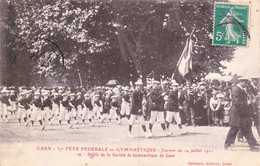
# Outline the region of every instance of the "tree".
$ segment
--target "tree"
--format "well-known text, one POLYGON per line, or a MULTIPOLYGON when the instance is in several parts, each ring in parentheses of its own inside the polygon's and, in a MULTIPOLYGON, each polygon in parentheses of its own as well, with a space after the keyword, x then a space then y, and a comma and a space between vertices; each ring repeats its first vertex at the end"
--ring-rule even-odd
MULTIPOLYGON (((213 6, 213 2, 172 2, 166 3, 139 1, 141 2, 91 2, 64 0, 51 1, 25 0, 20 1, 10 0, 5 0, 9 14, 4 21, 6 26, 5 30, 9 37, 6 41, 6 48, 10 51, 5 54, 8 58, 12 57, 17 60, 14 65, 21 64, 21 59, 26 60, 28 69, 22 71, 29 73, 31 80, 30 84, 43 85, 64 84, 79 85, 79 75, 81 75, 84 85, 93 86, 97 84, 104 84, 111 79, 117 79, 122 83, 128 84, 130 80, 134 81, 139 77, 145 78, 152 73, 154 77, 170 77, 172 74, 183 49, 186 39, 190 35, 192 28, 196 25, 195 31, 192 37, 194 43, 193 54, 194 65, 193 68, 194 75, 199 77, 208 72, 213 71, 218 71, 222 66, 220 61, 228 61, 232 59, 233 48, 219 47, 215 47, 211 46, 213 6)), ((24 74, 15 72, 19 75, 24 74)))

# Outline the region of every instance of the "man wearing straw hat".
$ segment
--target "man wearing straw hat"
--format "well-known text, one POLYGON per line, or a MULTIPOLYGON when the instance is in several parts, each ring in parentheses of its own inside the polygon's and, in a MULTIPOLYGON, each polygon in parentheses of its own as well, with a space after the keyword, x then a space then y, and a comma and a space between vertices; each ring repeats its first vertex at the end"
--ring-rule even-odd
POLYGON ((21 125, 21 120, 24 119, 25 124, 27 119, 26 117, 27 113, 27 109, 29 108, 28 104, 26 100, 26 91, 24 91, 20 93, 18 97, 18 114, 17 114, 19 125, 21 125))
POLYGON ((43 123, 43 118, 42 114, 43 116, 42 110, 43 104, 41 99, 41 95, 39 91, 36 91, 34 94, 34 99, 32 101, 32 106, 33 110, 32 108, 31 119, 31 127, 33 128, 34 123, 35 121, 39 121, 40 125, 41 125, 41 129, 44 130, 45 128, 44 124, 43 123))
POLYGON ((13 117, 15 115, 17 108, 17 97, 16 93, 14 89, 10 90, 9 102, 10 104, 10 111, 13 117))
POLYGON ((80 123, 79 122, 77 119, 78 113, 77 107, 78 105, 76 99, 75 93, 71 93, 70 96, 69 102, 70 106, 70 116, 71 120, 74 119, 76 124, 80 123))
POLYGON ((159 86, 160 82, 158 81, 153 81, 153 88, 149 94, 148 97, 149 108, 151 111, 151 117, 149 123, 149 136, 150 136, 154 135, 152 133, 153 124, 155 123, 156 119, 159 121, 164 132, 164 135, 167 136, 168 134, 166 130, 164 114, 164 100, 162 95, 159 89, 159 86))
POLYGON ((95 125, 94 124, 92 121, 93 106, 92 104, 90 95, 87 93, 85 93, 84 96, 84 100, 82 104, 83 104, 82 112, 81 117, 83 125, 85 125, 85 120, 87 120, 88 118, 91 127, 95 125))
POLYGON ((62 96, 63 97, 61 101, 60 107, 59 122, 60 128, 61 126, 61 122, 64 120, 66 120, 69 126, 69 128, 71 128, 73 127, 70 123, 71 118, 70 120, 69 109, 70 106, 69 101, 69 93, 63 93, 62 96))
POLYGON ((52 110, 52 102, 50 98, 50 93, 46 91, 43 95, 43 101, 42 99, 43 104, 44 120, 46 123, 48 120, 49 124, 51 124, 51 120, 54 116, 54 114, 52 110))
POLYGON ((128 120, 130 117, 130 107, 131 101, 130 103, 130 98, 129 89, 130 91, 129 87, 125 87, 123 88, 124 92, 124 95, 122 97, 121 112, 120 111, 121 118, 126 117, 127 117, 128 120))
POLYGON ((112 97, 111 95, 112 102, 111 100, 110 107, 111 105, 109 112, 109 116, 110 114, 109 119, 109 123, 111 124, 112 119, 116 119, 118 122, 118 124, 121 124, 122 122, 118 114, 117 113, 117 112, 119 108, 118 97, 117 95, 113 95, 112 97))
POLYGON ((52 105, 52 111, 54 115, 55 118, 59 116, 60 110, 60 102, 62 99, 61 95, 59 93, 55 92, 53 92, 52 105))
POLYGON ((146 130, 146 127, 144 123, 144 119, 142 107, 143 94, 142 92, 143 84, 141 80, 140 79, 135 83, 136 87, 136 88, 131 95, 131 108, 130 112, 129 127, 129 132, 128 136, 131 137, 133 137, 132 132, 132 128, 136 119, 138 119, 139 120, 143 130, 145 134, 145 138, 148 138, 149 136, 146 130))
POLYGON ((171 85, 172 85, 172 87, 170 91, 168 92, 166 98, 165 96, 165 100, 168 100, 166 110, 167 114, 166 115, 166 127, 168 131, 167 131, 168 133, 166 134, 170 135, 173 133, 169 131, 169 127, 174 117, 175 122, 176 121, 179 128, 182 134, 186 134, 183 129, 181 124, 181 120, 179 112, 178 92, 178 88, 179 84, 174 80, 171 85))
POLYGON ((10 107, 10 104, 8 96, 9 91, 8 91, 6 87, 1 91, 2 94, 1 99, 1 103, 2 107, 1 110, 2 108, 1 118, 4 119, 5 122, 8 122, 8 111, 10 107))
POLYGON ((82 117, 80 115, 82 114, 83 110, 83 105, 84 97, 83 99, 82 94, 83 93, 80 92, 76 93, 76 100, 75 98, 76 103, 77 115, 78 117, 82 117))
POLYGON ((95 116, 101 121, 99 122, 103 122, 103 118, 101 114, 103 111, 103 104, 101 98, 100 100, 100 96, 99 93, 95 93, 95 94, 92 99, 93 100, 92 102, 93 108, 93 112, 92 117, 93 115, 93 121, 95 117, 95 116))

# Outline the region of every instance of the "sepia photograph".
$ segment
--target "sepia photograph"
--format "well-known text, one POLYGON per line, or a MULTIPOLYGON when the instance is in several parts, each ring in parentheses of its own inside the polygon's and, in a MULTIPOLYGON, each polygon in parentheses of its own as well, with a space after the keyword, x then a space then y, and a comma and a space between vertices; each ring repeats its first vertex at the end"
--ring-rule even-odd
POLYGON ((48 165, 77 166, 104 166, 126 165, 155 166, 159 165, 180 166, 245 166, 260 166, 260 65, 260 1, 254 0, 86 0, 0 0, 0 7, 0 166, 44 166, 48 165))

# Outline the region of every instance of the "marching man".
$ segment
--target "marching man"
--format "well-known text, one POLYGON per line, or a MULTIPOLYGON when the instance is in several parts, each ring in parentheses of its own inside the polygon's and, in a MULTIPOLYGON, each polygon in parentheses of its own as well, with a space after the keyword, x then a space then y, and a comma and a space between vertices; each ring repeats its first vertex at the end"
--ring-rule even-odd
POLYGON ((15 92, 15 90, 11 90, 10 93, 9 101, 10 105, 10 110, 12 115, 15 115, 17 108, 17 96, 15 92))
POLYGON ((93 97, 93 118, 94 120, 95 116, 97 116, 98 120, 99 118, 102 123, 103 121, 101 118, 101 114, 103 111, 103 105, 101 99, 100 101, 100 97, 99 94, 95 94, 93 97))
POLYGON ((111 106, 109 113, 110 111, 110 114, 109 121, 111 125, 111 120, 114 119, 118 120, 118 124, 121 124, 121 121, 118 115, 117 116, 117 111, 119 108, 118 100, 118 96, 114 95, 110 98, 112 99, 110 106, 111 106))
POLYGON ((113 92, 111 90, 107 90, 104 95, 104 102, 102 116, 102 121, 106 120, 104 119, 109 119, 110 117, 110 112, 112 99, 110 98, 113 96, 113 92))
POLYGON ((84 93, 84 98, 85 98, 83 102, 83 107, 81 115, 81 120, 82 118, 83 125, 85 125, 85 120, 88 119, 90 123, 91 128, 93 125, 94 127, 94 123, 92 121, 92 114, 93 106, 91 100, 91 98, 87 92, 85 95, 84 93))
POLYGON ((79 116, 82 114, 83 110, 83 104, 84 98, 83 98, 81 93, 79 91, 76 95, 76 99, 75 100, 76 104, 75 107, 76 105, 77 115, 78 117, 82 117, 83 116, 79 116))
POLYGON ((69 99, 70 102, 69 103, 71 107, 70 112, 70 117, 74 119, 76 122, 77 125, 79 122, 78 120, 77 122, 77 113, 78 115, 77 106, 78 106, 77 103, 76 98, 74 93, 71 93, 70 96, 70 101, 69 99))
POLYGON ((149 136, 147 132, 146 127, 144 123, 144 119, 142 107, 143 94, 142 89, 143 91, 143 84, 141 80, 139 80, 134 84, 136 85, 136 89, 133 92, 131 96, 131 107, 129 123, 129 132, 128 136, 131 137, 133 137, 132 132, 132 128, 136 119, 138 119, 140 122, 143 130, 145 134, 145 138, 149 138, 149 136))
POLYGON ((151 136, 153 135, 152 132, 153 125, 156 121, 157 117, 161 125, 162 129, 163 129, 165 137, 171 133, 167 133, 165 124, 164 113, 164 100, 162 94, 160 92, 158 84, 161 82, 157 81, 152 82, 154 83, 152 91, 150 92, 148 97, 150 102, 151 117, 149 123, 149 127, 150 133, 149 131, 149 136, 151 136))
POLYGON ((74 127, 70 124, 69 107, 70 107, 69 101, 69 97, 67 93, 63 93, 62 95, 63 97, 60 104, 60 109, 59 120, 59 124, 61 128, 61 122, 64 120, 66 120, 69 126, 69 128, 70 128, 74 127))
POLYGON ((53 105, 52 110, 53 112, 55 117, 59 117, 60 109, 60 102, 62 98, 59 94, 60 93, 54 92, 53 94, 52 103, 52 107, 53 105))
POLYGON ((179 112, 178 94, 178 88, 179 84, 177 82, 173 81, 172 86, 172 90, 169 91, 167 95, 166 97, 165 95, 166 101, 168 97, 166 112, 166 127, 168 131, 168 135, 170 135, 173 133, 169 131, 169 127, 174 117, 175 122, 176 121, 178 126, 181 131, 182 134, 186 134, 186 132, 184 132, 181 124, 181 120, 179 112))
POLYGON ((40 92, 38 92, 38 91, 34 93, 34 97, 32 101, 32 107, 33 109, 31 115, 31 125, 32 129, 35 121, 39 121, 39 122, 41 126, 41 130, 44 130, 45 128, 45 127, 43 123, 43 118, 42 114, 43 114, 42 112, 43 104, 41 99, 40 92))
POLYGON ((21 119, 24 119, 25 124, 27 119, 27 117, 26 119, 27 111, 29 108, 28 104, 26 100, 26 92, 22 92, 19 94, 18 101, 18 116, 17 114, 19 125, 21 125, 21 119))
POLYGON ((51 119, 52 119, 54 115, 52 111, 52 102, 48 93, 49 92, 45 92, 43 95, 43 104, 44 120, 46 124, 47 120, 51 125, 51 119))
POLYGON ((121 117, 122 115, 121 119, 122 118, 126 116, 128 120, 130 117, 130 103, 131 105, 130 100, 129 87, 125 87, 123 88, 124 92, 124 95, 122 97, 121 112, 121 117))
POLYGON ((1 100, 2 110, 0 111, 2 111, 1 115, 2 117, 0 118, 4 119, 5 122, 8 122, 8 111, 10 107, 10 104, 8 96, 9 91, 6 89, 4 89, 0 92, 2 93, 1 100))

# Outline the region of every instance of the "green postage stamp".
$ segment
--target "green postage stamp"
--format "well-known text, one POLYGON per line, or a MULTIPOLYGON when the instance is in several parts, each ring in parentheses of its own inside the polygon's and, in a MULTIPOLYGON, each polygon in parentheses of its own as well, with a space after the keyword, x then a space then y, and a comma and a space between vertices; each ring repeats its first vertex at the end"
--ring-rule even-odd
POLYGON ((219 3, 215 3, 214 7, 215 11, 214 15, 213 40, 213 45, 235 46, 239 46, 246 47, 248 43, 248 39, 250 39, 249 28, 249 5, 239 4, 219 3))

